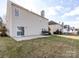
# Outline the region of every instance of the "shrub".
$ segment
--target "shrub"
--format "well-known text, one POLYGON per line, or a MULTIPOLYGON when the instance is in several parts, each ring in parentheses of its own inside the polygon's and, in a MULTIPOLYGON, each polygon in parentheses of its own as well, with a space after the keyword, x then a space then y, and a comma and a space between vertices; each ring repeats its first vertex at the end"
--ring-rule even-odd
POLYGON ((79 31, 77 33, 79 36, 79 31))
POLYGON ((0 33, 1 31, 0 36, 3 36, 1 37, 6 36, 7 36, 6 32, 7 30, 5 26, 2 26, 0 29, 0 33))
POLYGON ((56 30, 57 31, 53 33, 55 34, 62 34, 62 31, 56 30))

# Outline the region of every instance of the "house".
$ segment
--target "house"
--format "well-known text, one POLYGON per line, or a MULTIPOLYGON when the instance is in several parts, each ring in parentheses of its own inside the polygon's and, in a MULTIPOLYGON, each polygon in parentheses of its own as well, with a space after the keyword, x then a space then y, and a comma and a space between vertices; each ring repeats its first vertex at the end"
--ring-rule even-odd
POLYGON ((71 29, 69 25, 64 25, 63 28, 63 32, 62 30, 63 34, 68 34, 68 33, 72 31, 70 31, 71 29))
POLYGON ((6 21, 7 19, 6 25, 8 32, 7 30, 7 34, 14 38, 15 37, 24 37, 31 36, 40 35, 43 33, 41 33, 43 29, 48 31, 48 19, 44 17, 44 11, 41 12, 41 15, 39 15, 22 7, 10 1, 7 1, 7 8, 6 21))
POLYGON ((57 30, 61 31, 62 29, 62 25, 59 24, 53 21, 49 21, 48 25, 49 23, 49 29, 51 30, 49 30, 51 34, 55 34, 53 33, 57 31, 57 30))
POLYGON ((76 27, 71 27, 68 25, 64 25, 63 32, 65 34, 72 34, 77 35, 77 31, 78 32, 75 28, 76 27))

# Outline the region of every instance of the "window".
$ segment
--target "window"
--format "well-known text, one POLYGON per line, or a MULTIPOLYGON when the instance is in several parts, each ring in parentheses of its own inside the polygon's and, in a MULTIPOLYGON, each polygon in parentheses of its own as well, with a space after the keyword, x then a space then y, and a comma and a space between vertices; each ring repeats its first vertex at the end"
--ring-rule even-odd
POLYGON ((24 34, 24 27, 17 27, 18 30, 17 33, 18 36, 23 36, 24 34))
POLYGON ((15 9, 15 16, 19 16, 19 10, 17 9, 15 9))

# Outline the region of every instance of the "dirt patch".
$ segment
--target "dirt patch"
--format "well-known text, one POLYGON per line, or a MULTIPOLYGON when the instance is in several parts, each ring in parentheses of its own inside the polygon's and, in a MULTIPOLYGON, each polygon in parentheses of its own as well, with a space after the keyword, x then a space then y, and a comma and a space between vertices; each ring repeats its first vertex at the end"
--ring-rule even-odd
POLYGON ((68 38, 74 39, 78 39, 79 41, 79 36, 75 36, 65 35, 59 35, 57 36, 68 38))

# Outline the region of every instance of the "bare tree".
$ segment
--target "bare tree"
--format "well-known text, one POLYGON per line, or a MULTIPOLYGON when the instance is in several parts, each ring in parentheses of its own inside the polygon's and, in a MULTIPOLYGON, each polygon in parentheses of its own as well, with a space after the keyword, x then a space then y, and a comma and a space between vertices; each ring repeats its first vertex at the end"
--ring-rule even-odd
POLYGON ((1 17, 0 18, 0 26, 2 26, 3 21, 1 17))

